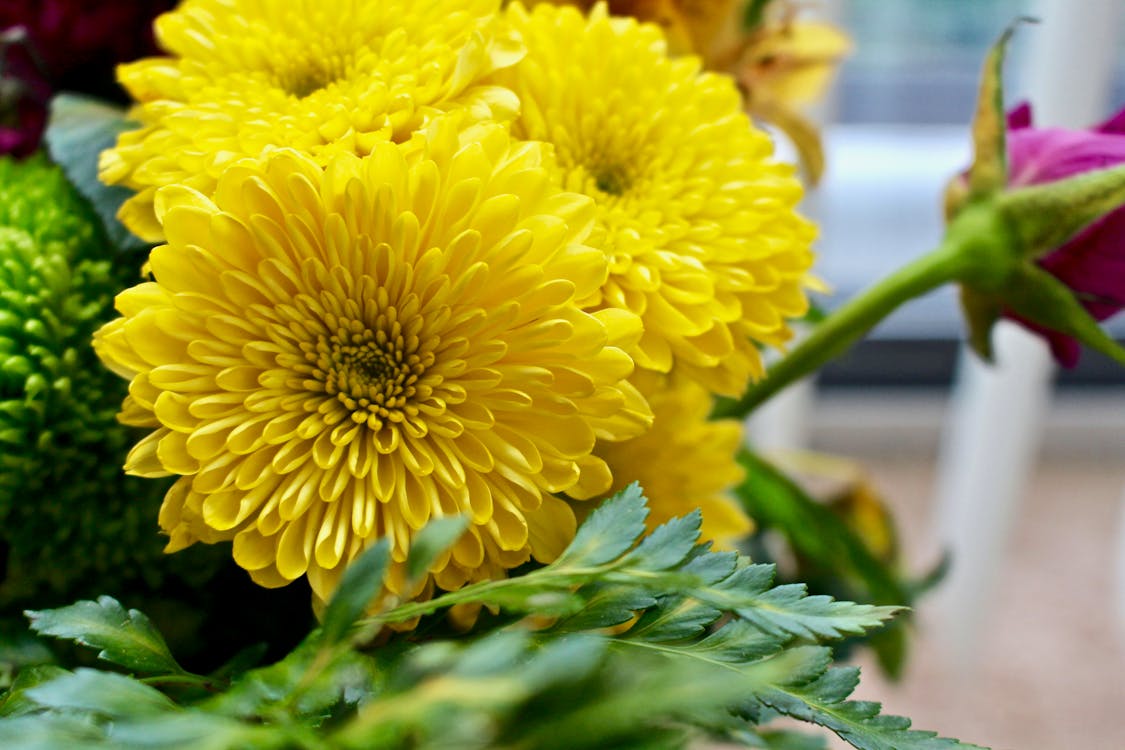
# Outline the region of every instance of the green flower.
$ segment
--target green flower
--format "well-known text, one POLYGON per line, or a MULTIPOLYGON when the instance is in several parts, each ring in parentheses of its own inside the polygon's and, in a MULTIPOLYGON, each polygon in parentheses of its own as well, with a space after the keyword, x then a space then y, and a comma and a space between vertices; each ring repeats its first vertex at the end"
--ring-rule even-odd
POLYGON ((90 344, 93 331, 113 315, 113 296, 137 269, 114 270, 98 220, 58 169, 41 156, 22 162, 0 158, 0 600, 5 609, 34 594, 36 602, 96 587, 98 591, 156 587, 171 568, 161 559, 164 541, 158 534, 156 518, 164 486, 124 476, 119 466, 136 436, 114 418, 126 391, 120 380, 101 366, 90 344))

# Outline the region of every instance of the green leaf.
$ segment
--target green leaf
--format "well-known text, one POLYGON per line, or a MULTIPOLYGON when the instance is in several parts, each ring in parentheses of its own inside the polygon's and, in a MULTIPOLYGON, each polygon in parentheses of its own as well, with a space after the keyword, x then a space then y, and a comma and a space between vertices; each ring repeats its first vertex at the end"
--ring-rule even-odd
POLYGON ((23 668, 18 674, 11 687, 4 695, 0 703, 0 717, 15 716, 42 711, 42 706, 27 696, 26 691, 63 675, 69 674, 68 670, 54 665, 38 665, 23 668))
POLYGON ((109 740, 113 747, 122 750, 166 750, 170 748, 190 748, 194 750, 234 750, 244 748, 263 749, 300 747, 293 742, 291 732, 277 726, 254 726, 225 717, 194 710, 148 717, 141 720, 115 722, 109 731, 109 740))
POLYGON ((612 627, 629 621, 639 612, 655 605, 657 600, 651 593, 628 586, 610 583, 593 583, 584 588, 580 593, 584 600, 584 605, 581 610, 557 623, 553 629, 558 632, 577 632, 612 627))
POLYGON ((668 641, 682 640, 699 636, 713 623, 722 616, 722 611, 689 597, 681 595, 669 595, 660 598, 657 605, 644 613, 630 630, 631 637, 645 640, 668 641))
POLYGON ((0 746, 7 750, 89 750, 93 748, 108 750, 113 747, 104 742, 105 730, 87 718, 58 713, 41 714, 0 719, 0 746))
POLYGON ((81 668, 72 673, 65 674, 26 690, 28 697, 46 708, 69 711, 89 712, 112 717, 136 716, 178 710, 177 706, 161 692, 125 675, 91 669, 81 668))
POLYGON ((744 449, 739 456, 739 461, 746 470, 746 479, 735 491, 748 514, 764 526, 775 529, 786 537, 795 550, 828 568, 852 578, 864 588, 871 601, 881 604, 900 605, 909 604, 911 600, 908 592, 889 566, 875 558, 852 529, 828 508, 815 500, 771 463, 750 451, 744 449))
POLYGON ((763 744, 750 746, 755 747, 760 747, 766 750, 828 750, 826 738, 822 735, 811 735, 789 730, 767 730, 757 733, 763 744))
POLYGON ((642 489, 634 482, 593 511, 578 530, 574 539, 564 552, 549 567, 559 568, 572 567, 591 567, 603 565, 621 556, 645 531, 645 520, 648 514, 648 510, 642 489))
POLYGON ((406 564, 408 580, 412 585, 424 576, 437 558, 451 547, 460 537, 467 527, 468 517, 461 515, 430 520, 418 533, 411 544, 406 564))
MULTIPOLYGON (((290 713, 303 717, 307 724, 314 726, 370 697, 380 686, 382 678, 370 656, 351 650, 341 650, 336 653, 324 651, 318 638, 314 634, 279 662, 247 672, 234 681, 230 689, 207 700, 198 707, 209 712, 256 722, 279 713, 290 713), (312 670, 318 665, 323 665, 316 672, 312 670)), ((393 657, 394 649, 388 645, 379 650, 381 658, 388 660, 393 657)))
POLYGON ((323 626, 323 641, 326 646, 332 646, 342 641, 348 634, 350 629, 381 589, 390 558, 390 542, 385 537, 364 552, 348 566, 334 595, 325 612, 323 626))
MULTIPOLYGON (((560 631, 607 627, 627 621, 640 610, 653 608, 661 595, 677 592, 719 612, 734 612, 762 630, 785 637, 836 638, 878 627, 900 610, 894 608, 839 602, 823 596, 807 597, 803 586, 772 587, 774 566, 737 563, 730 553, 712 553, 694 544, 698 535, 698 516, 692 514, 664 526, 631 552, 633 534, 643 529, 646 500, 634 484, 596 510, 577 532, 575 544, 554 563, 516 578, 479 583, 421 602, 406 603, 368 620, 368 625, 406 620, 431 613, 454 604, 473 603, 503 607, 510 611, 542 614, 539 604, 550 603, 572 617, 557 624, 560 631)), ((692 624, 663 622, 662 627, 697 627, 701 610, 694 610, 692 624)))
POLYGON ((193 703, 183 708, 139 679, 96 670, 28 672, 10 716, 0 716, 0 745, 25 750, 67 747, 136 750, 177 747, 218 750, 247 747, 394 750, 405 747, 481 750, 500 747, 545 750, 655 749, 685 750, 709 739, 735 739, 756 747, 797 750, 813 748, 798 734, 756 729, 780 712, 823 725, 864 750, 936 750, 953 742, 908 729, 904 719, 877 716, 877 705, 846 702, 855 683, 853 671, 829 671, 831 650, 799 642, 831 638, 880 624, 888 610, 805 596, 801 586, 772 586, 773 568, 696 544, 697 518, 675 520, 634 548, 633 533, 644 518, 644 500, 636 490, 598 519, 571 566, 546 566, 509 579, 476 584, 423 603, 408 603, 370 620, 375 624, 406 614, 413 616, 461 603, 507 600, 517 613, 548 596, 582 608, 554 626, 497 618, 492 630, 448 640, 391 637, 377 647, 346 636, 354 619, 382 584, 388 551, 364 553, 341 583, 342 593, 329 606, 333 639, 317 630, 280 662, 242 674, 219 694, 199 701, 197 692, 172 692, 193 703), (634 626, 609 636, 604 630, 636 613, 641 614, 634 626))
POLYGON ((805 584, 793 584, 771 587, 775 571, 774 565, 747 565, 717 586, 700 591, 696 595, 709 604, 733 612, 767 632, 782 632, 796 637, 815 640, 841 638, 881 627, 885 622, 903 611, 900 607, 876 606, 836 600, 823 595, 809 596, 805 584))
POLYGON ((84 600, 58 609, 25 612, 31 621, 31 628, 41 634, 71 640, 88 647, 100 649, 97 657, 136 672, 157 675, 186 674, 184 669, 173 658, 163 638, 144 614, 136 610, 125 610, 118 601, 108 596, 101 596, 95 601, 84 600))
POLYGON ((79 193, 90 202, 105 228, 107 236, 116 247, 123 251, 131 252, 146 249, 148 245, 128 231, 117 218, 117 212, 124 201, 133 195, 133 191, 120 186, 106 186, 98 180, 98 161, 101 151, 114 145, 119 133, 136 128, 137 124, 128 120, 122 108, 99 100, 79 95, 63 93, 52 98, 49 124, 45 136, 45 142, 52 159, 60 165, 79 193))
POLYGON ((653 532, 645 536, 637 547, 622 559, 622 564, 656 570, 664 570, 682 563, 694 549, 701 530, 702 516, 700 509, 694 509, 685 516, 672 519, 656 528, 653 532))
POLYGON ((936 733, 910 729, 911 723, 907 718, 880 714, 880 704, 872 702, 846 700, 858 682, 859 670, 855 668, 836 668, 829 671, 818 679, 806 684, 783 686, 758 698, 765 704, 781 713, 826 727, 859 750, 947 750, 958 748, 981 750, 978 746, 961 743, 957 740, 939 737, 936 733))
POLYGON ((54 661, 54 655, 42 640, 29 633, 23 627, 19 633, 8 632, 6 627, 0 630, 0 688, 7 686, 4 674, 33 665, 47 664, 54 661))

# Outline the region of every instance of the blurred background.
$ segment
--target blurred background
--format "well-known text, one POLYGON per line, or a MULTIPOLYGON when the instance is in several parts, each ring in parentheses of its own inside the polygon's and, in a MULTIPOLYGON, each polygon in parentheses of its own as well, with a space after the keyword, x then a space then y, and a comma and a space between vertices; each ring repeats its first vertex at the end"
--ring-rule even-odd
MULTIPOLYGON (((857 697, 881 700, 887 712, 912 716, 916 726, 995 748, 1114 750, 1125 748, 1125 402, 1125 369, 1088 350, 1075 370, 1057 371, 1042 345, 1014 328, 998 332, 998 369, 989 372, 961 350, 962 326, 955 290, 947 289, 911 304, 888 319, 872 337, 825 371, 816 384, 789 392, 754 419, 755 443, 782 451, 809 447, 858 459, 898 518, 910 567, 924 571, 949 549, 955 564, 945 583, 920 606, 912 653, 900 685, 889 685, 870 664, 857 697)), ((1032 14, 1042 23, 1020 27, 1006 64, 1007 104, 1030 98, 1041 124, 1078 127, 1098 122, 1125 105, 1125 3, 1120 0, 828 0, 817 7, 847 30, 856 43, 822 112, 827 160, 826 176, 806 205, 821 227, 819 273, 834 289, 822 302, 830 309, 863 286, 935 245, 942 234, 941 195, 947 180, 969 162, 968 130, 981 63, 989 46, 1015 17, 1032 14)), ((1125 338, 1125 317, 1108 323, 1117 339, 1125 338)))

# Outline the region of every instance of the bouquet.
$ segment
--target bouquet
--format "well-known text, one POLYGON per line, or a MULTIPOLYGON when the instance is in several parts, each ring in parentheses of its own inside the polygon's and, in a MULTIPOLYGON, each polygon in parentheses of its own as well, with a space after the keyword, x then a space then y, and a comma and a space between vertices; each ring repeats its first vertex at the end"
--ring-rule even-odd
POLYGON ((104 4, 53 0, 34 8, 0 3, 4 32, 0 73, 0 289, 0 745, 12 748, 683 748, 717 741, 755 748, 826 748, 819 726, 862 750, 970 747, 850 698, 859 670, 832 664, 865 644, 893 675, 904 657, 909 604, 939 576, 910 577, 847 510, 866 501, 884 538, 894 533, 880 506, 856 487, 850 503, 826 505, 742 440, 742 420, 774 394, 838 356, 894 308, 944 283, 960 284, 972 346, 987 359, 991 325, 1006 316, 1048 337, 1061 362, 1074 362, 1080 342, 1125 362, 1125 352, 1098 324, 1124 305, 1125 142, 1122 115, 1089 132, 1035 130, 1026 107, 1005 115, 999 76, 1010 28, 988 55, 972 134, 976 158, 948 191, 949 232, 936 249, 826 315, 812 306, 815 226, 798 213, 803 183, 748 114, 773 124, 795 142, 809 183, 824 167, 818 135, 799 108, 822 89, 849 41, 834 27, 806 19, 785 1, 502 3, 498 0, 193 0, 104 4), (780 580, 762 535, 778 535, 801 565, 780 580), (111 62, 129 107, 112 102, 111 62), (792 577, 817 570, 816 591, 792 577))

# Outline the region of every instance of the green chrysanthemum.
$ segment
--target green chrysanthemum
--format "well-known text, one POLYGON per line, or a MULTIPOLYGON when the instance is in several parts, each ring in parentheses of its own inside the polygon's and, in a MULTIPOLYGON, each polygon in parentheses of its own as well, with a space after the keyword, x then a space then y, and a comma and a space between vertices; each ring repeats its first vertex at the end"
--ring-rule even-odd
POLYGON ((0 553, 4 554, 0 602, 9 607, 28 595, 59 595, 95 584, 108 591, 138 581, 156 585, 163 567, 146 563, 160 559, 163 542, 154 523, 163 487, 122 476, 118 466, 134 436, 114 418, 125 388, 100 365, 90 343, 92 332, 112 314, 112 298, 124 280, 104 257, 105 240, 94 215, 57 168, 40 157, 23 162, 0 159, 0 553))

